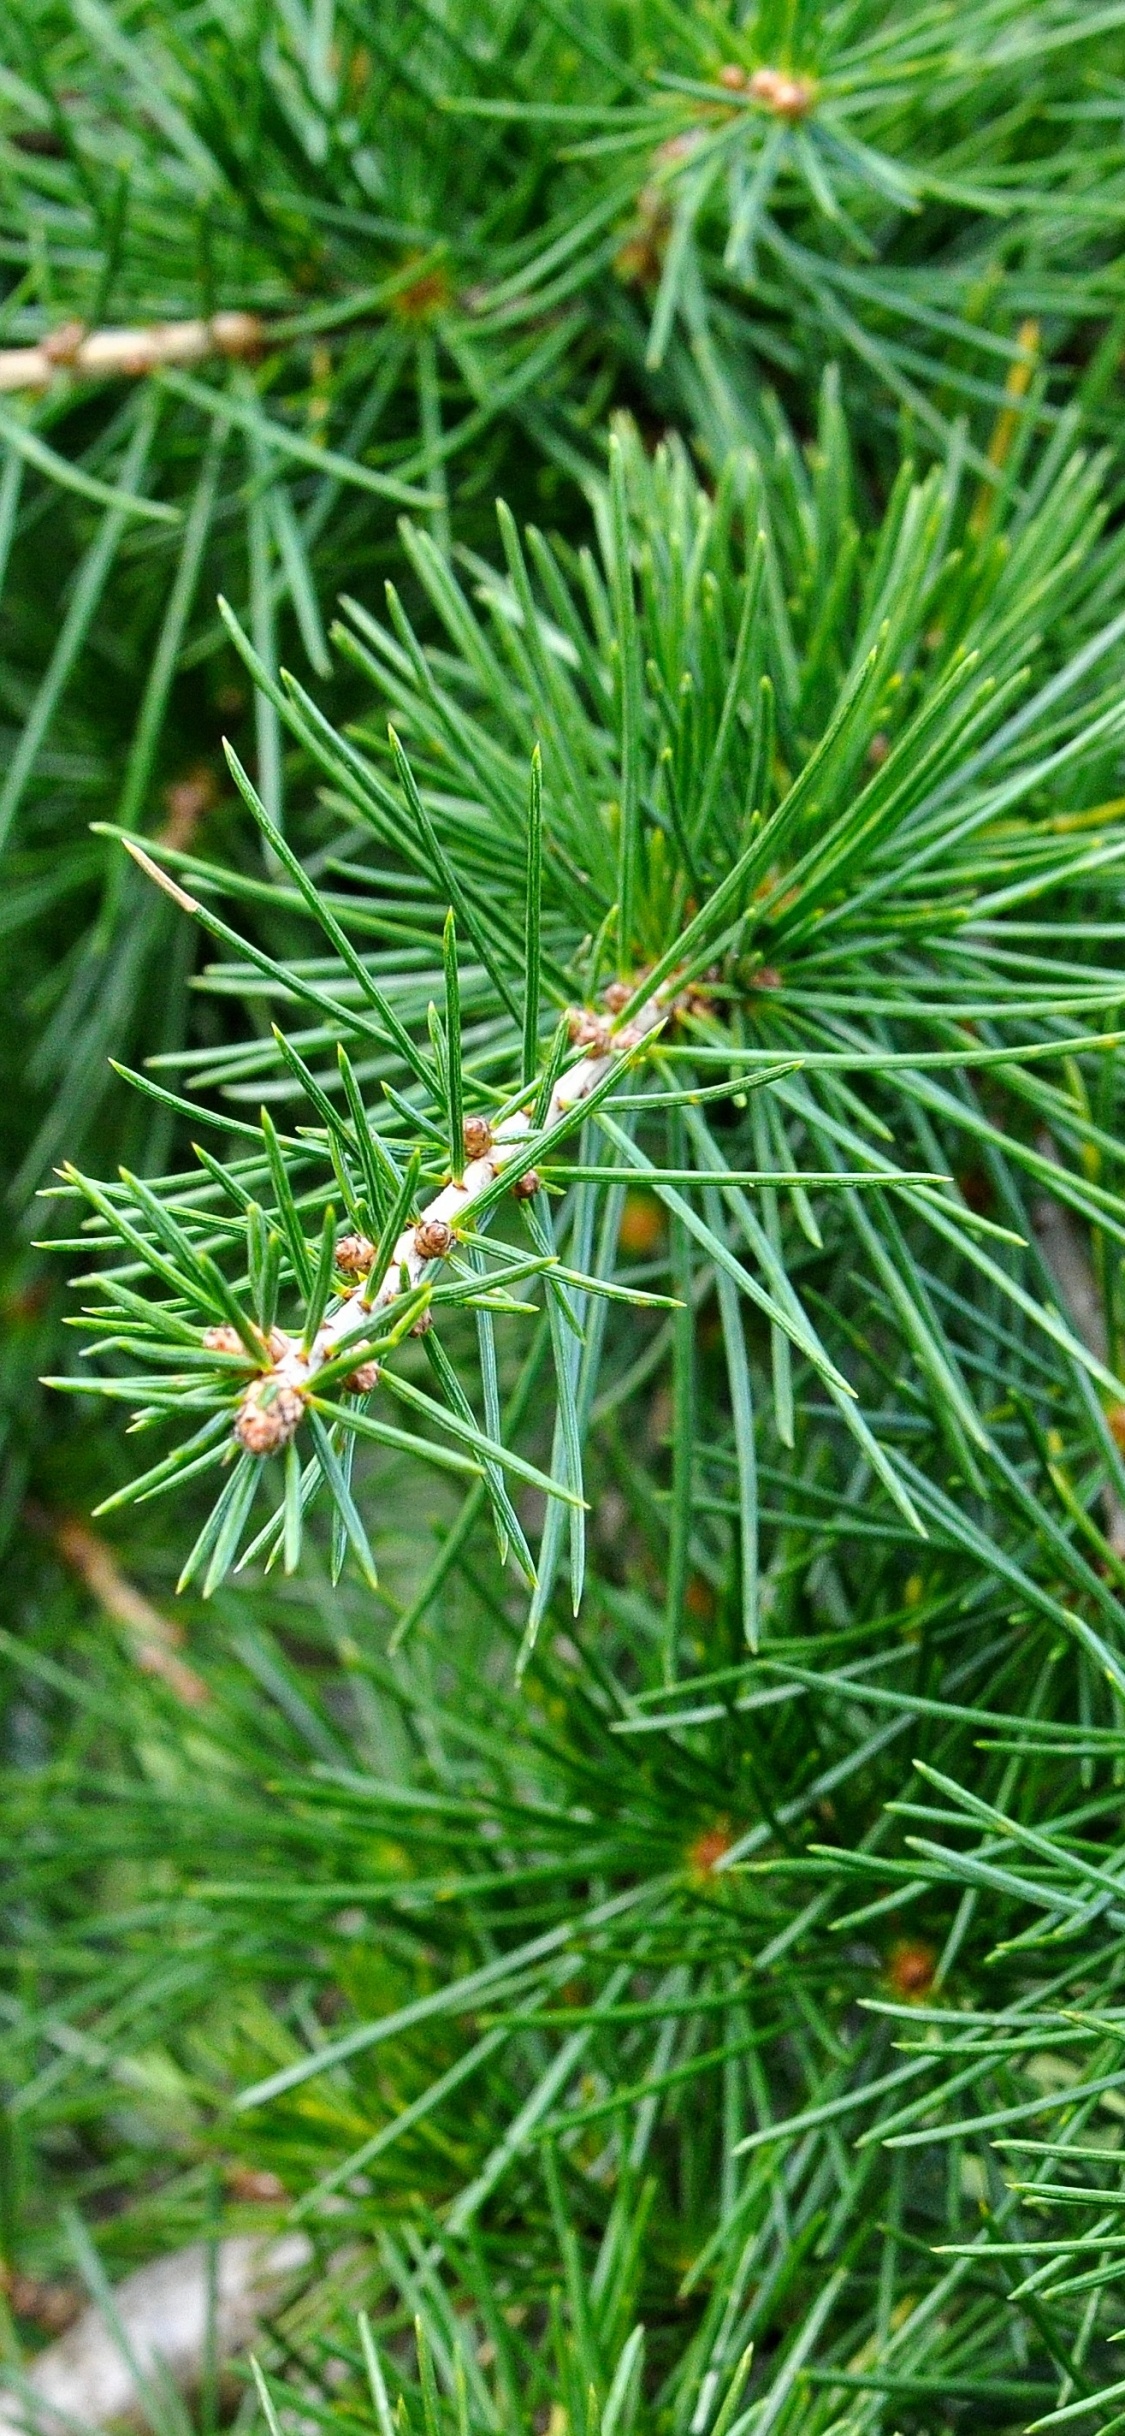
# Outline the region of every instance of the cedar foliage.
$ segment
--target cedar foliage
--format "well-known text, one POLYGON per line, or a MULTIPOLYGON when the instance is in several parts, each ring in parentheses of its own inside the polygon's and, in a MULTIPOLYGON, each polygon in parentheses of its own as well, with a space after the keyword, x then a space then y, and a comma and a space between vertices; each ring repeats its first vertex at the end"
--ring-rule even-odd
MULTIPOLYGON (((11 2362, 33 2356, 35 2281, 116 2273, 199 2235, 298 2223, 315 2257, 239 2406, 245 2424, 675 2436, 900 2436, 1125 2426, 1119 2302, 1125 1533, 1121 1129, 1125 603, 1119 447, 1125 6, 774 0, 751 6, 204 0, 18 0, 0 30, 4 348, 55 347, 46 384, 0 395, 9 1192, 5 1251, 5 1955, 0 2209, 11 2362), (86 377, 80 330, 175 324, 253 314, 253 343, 137 358, 124 379, 86 377)), ((183 2436, 185 2405, 154 2391, 153 2427, 183 2436)))

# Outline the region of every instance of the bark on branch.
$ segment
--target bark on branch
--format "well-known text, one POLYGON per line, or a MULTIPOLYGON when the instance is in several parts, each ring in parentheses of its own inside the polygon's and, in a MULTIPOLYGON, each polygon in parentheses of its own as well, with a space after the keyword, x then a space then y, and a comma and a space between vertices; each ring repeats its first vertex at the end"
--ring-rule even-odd
POLYGON ((68 322, 33 346, 0 350, 0 393, 43 391, 67 379, 93 380, 140 377, 161 369, 195 365, 214 355, 245 359, 260 354, 266 338, 265 324, 253 313, 228 311, 210 317, 148 326, 88 330, 80 321, 68 322))

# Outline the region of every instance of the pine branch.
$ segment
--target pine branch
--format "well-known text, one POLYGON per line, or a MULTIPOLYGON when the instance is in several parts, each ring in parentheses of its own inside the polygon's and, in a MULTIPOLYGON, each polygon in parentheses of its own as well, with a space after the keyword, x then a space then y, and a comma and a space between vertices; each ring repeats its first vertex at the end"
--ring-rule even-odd
MULTIPOLYGON (((922 1272, 940 1245, 1112 1399, 1125 1390, 1026 1269, 1029 1218, 1014 1200, 1007 1224, 974 1211, 955 1181, 970 1153, 997 1161, 1008 1193, 1045 1182, 1077 1219, 1125 1241, 1119 1187, 1082 1169, 1089 1124, 1037 1074, 1069 1017, 1115 1005, 1116 980, 1089 960, 1054 973, 1004 945, 1012 909, 1115 878, 1124 848, 1114 806, 1093 808, 1093 841, 1076 860, 1069 829, 1020 808, 1059 788, 1096 786, 1122 720, 1102 667, 1116 651, 1119 621, 1086 635, 1077 535, 1097 526, 1096 475, 1075 458, 1011 516, 1011 548, 1001 557, 953 475, 901 489, 879 533, 850 547, 827 629, 814 575, 839 540, 851 476, 830 383, 822 422, 832 480, 797 514, 790 459, 779 479, 743 456, 728 461, 712 506, 673 451, 649 468, 627 428, 617 438, 614 507, 600 505, 607 579, 583 571, 594 618, 534 536, 535 585, 509 529, 513 598, 490 591, 492 641, 441 556, 415 541, 415 563, 459 656, 435 671, 394 600, 392 632, 355 609, 338 642, 415 741, 338 738, 298 684, 274 678, 232 619, 231 634, 281 720, 359 824, 424 886, 404 950, 398 884, 328 903, 233 758, 230 767, 294 903, 317 922, 335 958, 330 969, 267 955, 213 909, 226 877, 188 851, 132 856, 235 957, 213 980, 301 1001, 313 1022, 300 1050, 279 1031, 274 1052, 315 1111, 332 1184, 312 1188, 320 1251, 310 1249, 289 1155, 266 1126, 265 1163, 243 1169, 238 1218, 216 1239, 212 1200, 166 1209, 168 1186, 79 1189, 173 1294, 144 1358, 175 1367, 144 1399, 153 1411, 228 1409, 233 1376, 203 1367, 210 1352, 255 1371, 235 1407, 236 1440, 255 1458, 290 1445, 310 1397, 338 1382, 405 1392, 381 1360, 423 1316, 476 1299, 481 1278, 455 1264, 493 1205, 534 1164, 575 1191, 576 1243, 590 1195, 637 1174, 737 1291, 726 1316, 736 1377, 741 1305, 769 1318, 781 1435, 793 1435, 793 1353, 810 1361, 858 1449, 914 1530, 925 1526, 903 1459, 870 1423, 844 1355, 801 1291, 802 1246, 849 1228, 864 1279, 886 1297, 972 1480, 986 1436, 963 1359, 922 1272), (486 865, 525 885, 528 808, 519 752, 529 726, 543 743, 551 851, 539 870, 538 962, 544 988, 586 993, 615 925, 632 977, 609 984, 610 1018, 570 1016, 589 1053, 569 1069, 562 1023, 529 1118, 518 972, 528 926, 485 911, 486 865), (975 1089, 968 1026, 983 1027, 1012 1095, 1056 1112, 1057 1165, 975 1089), (353 1079, 347 1118, 316 1060, 345 1041, 386 1081, 395 1123, 385 1144, 353 1079), (664 1013, 670 1018, 632 1108, 657 1124, 651 1149, 622 1134, 604 1093, 622 1101, 614 1042, 631 1052, 664 1013), (1052 588, 1073 622, 1068 658, 1032 682, 1021 666, 1052 588), (458 1181, 434 1151, 475 1096, 489 1140, 458 1181), (714 1128, 700 1088, 746 1105, 744 1157, 714 1128), (580 1113, 605 1137, 597 1162, 556 1159, 580 1113), (245 1235, 247 1285, 227 1283, 213 1252, 245 1235), (621 936, 619 837, 632 820, 629 930, 621 936), (787 570, 789 648, 780 647, 770 553, 787 570), (170 1341, 194 1304, 192 1395, 170 1341), (375 969, 347 935, 352 912, 386 942, 375 969), (943 1042, 945 1072, 915 1065, 918 1023, 943 1042), (480 962, 451 968, 446 903, 480 962), (691 1165, 661 1136, 684 1107, 691 1165), (459 1010, 452 1040, 431 1008, 435 987, 459 1010), (427 1201, 402 1165, 404 1152, 440 1185, 427 1201), (278 1299, 297 1290, 302 1327, 278 1326, 278 1299), (266 1174, 279 1211, 273 1238, 257 1201, 266 1174), (487 857, 469 789, 488 805, 487 857), (780 1193, 792 1195, 797 1234, 780 1225, 780 1193), (758 541, 734 546, 736 509, 758 541), (913 1165, 892 1148, 900 1135, 923 1152, 913 1165), (689 1198, 705 1189, 718 1227, 689 1198)), ((234 1474, 192 1559, 213 1583, 237 1553, 254 1475, 234 1474)), ((569 1292, 537 1246, 555 1318, 560 1415, 569 1413, 569 1292)), ((210 1069, 229 1087, 264 1070, 259 1046, 210 1069)), ((457 1441, 488 1465, 523 1462, 472 1430, 457 1441)), ((593 1279, 585 1253, 572 1263, 582 1292, 616 1293, 613 1271, 593 1279)), ((390 1426, 333 1406, 334 1427, 378 1436, 390 1426)), ((579 1495, 574 1414, 559 1496, 579 1495)), ((501 1297, 528 1272, 490 1248, 501 1297)), ((287 1562, 295 1562, 303 1502, 291 1507, 287 1562)))
POLYGON ((102 1500, 116 1554, 75 1523, 59 1568, 11 1535, 5 1688, 4 2289, 16 2309, 65 2266, 67 2209, 93 2210, 92 2284, 293 2211, 320 2260, 297 2304, 262 2335, 257 2397, 267 2427, 373 2423, 438 2436, 734 2436, 1119 2424, 1122 1639, 1121 678, 1125 625, 1116 453, 1121 7, 760 4, 742 15, 464 6, 266 11, 21 4, 0 30, 6 362, 43 380, 3 409, 5 937, 14 941, 7 1134, 22 1187, 87 1142, 48 1210, 80 1269, 90 1366, 65 1362, 39 1285, 7 1288, 5 1516, 102 1500), (178 1545, 207 1700, 190 1718, 135 1658, 162 1619, 178 1545), (45 1424, 28 1380, 52 1367, 74 1399, 45 1424), (141 1476, 130 1480, 116 1406, 132 1408, 141 1476), (107 1053, 145 1070, 106 1099, 107 1053), (210 345, 236 307, 247 350, 210 345))
POLYGON ((289 1441, 299 1424, 306 1395, 315 1392, 318 1375, 401 1296, 426 1283, 436 1265, 454 1251, 461 1230, 479 1213, 485 1196, 494 1201, 497 1182, 508 1185, 517 1199, 525 1200, 541 1188, 531 1158, 562 1144, 578 1112, 600 1084, 615 1079, 619 1065, 663 1019, 663 1001, 657 996, 646 1002, 631 1021, 614 1030, 574 1018, 573 1035, 580 1038, 583 1029, 605 1032, 605 1048, 576 1060, 556 1079, 534 1133, 526 1110, 503 1117, 494 1130, 484 1116, 468 1117, 463 1128, 466 1152, 472 1153, 461 1176, 450 1181, 396 1239, 385 1269, 375 1267, 376 1248, 361 1238, 349 1237, 346 1266, 357 1280, 347 1299, 331 1308, 308 1349, 291 1341, 247 1391, 234 1429, 242 1444, 255 1455, 270 1452, 289 1441))
POLYGON ((80 322, 66 323, 34 347, 0 350, 0 392, 43 391, 68 380, 136 379, 166 369, 195 365, 215 354, 237 360, 257 358, 269 345, 268 329, 255 314, 222 312, 205 321, 191 320, 132 329, 104 328, 88 332, 80 322))

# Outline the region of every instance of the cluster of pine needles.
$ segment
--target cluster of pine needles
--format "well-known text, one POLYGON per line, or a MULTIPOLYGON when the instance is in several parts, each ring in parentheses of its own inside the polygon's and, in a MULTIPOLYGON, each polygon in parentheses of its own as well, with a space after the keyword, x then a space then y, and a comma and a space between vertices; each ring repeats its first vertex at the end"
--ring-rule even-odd
POLYGON ((6 1001, 0 1473, 4 1938, 0 1999, 0 2371, 37 2429, 35 2357, 85 2296, 188 2244, 300 2230, 307 2262, 232 2384, 211 2351, 191 2392, 139 2377, 153 2435, 592 2436, 1104 2436, 1125 2426, 1125 979, 1125 0, 12 0, 0 23, 0 922, 6 1001))

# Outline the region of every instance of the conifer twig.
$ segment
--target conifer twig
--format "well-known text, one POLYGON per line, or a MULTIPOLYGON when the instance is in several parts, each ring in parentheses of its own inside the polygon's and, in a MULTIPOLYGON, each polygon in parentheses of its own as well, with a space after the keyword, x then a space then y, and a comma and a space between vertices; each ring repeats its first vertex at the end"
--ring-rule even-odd
POLYGON ((85 1524, 70 1518, 49 1524, 58 1555, 79 1578, 108 1618, 123 1629, 141 1671, 158 1676, 184 1705, 200 1706, 210 1698, 208 1686, 176 1652, 183 1637, 181 1629, 168 1620, 123 1573, 108 1545, 85 1524))
POLYGON ((67 322, 31 347, 0 349, 0 393, 46 390, 66 378, 85 379, 137 378, 163 369, 195 365, 216 354, 236 359, 258 355, 265 342, 265 327, 257 314, 225 310, 205 319, 191 319, 147 326, 88 329, 79 321, 67 322))
MULTIPOLYGON (((451 1180, 397 1238, 387 1267, 375 1282, 375 1247, 357 1237, 345 1238, 337 1253, 338 1263, 355 1271, 357 1283, 326 1317, 310 1348, 274 1329, 271 1338, 272 1364, 246 1388, 235 1424, 236 1435, 248 1453, 267 1454, 287 1444, 296 1433, 317 1374, 362 1327, 367 1314, 385 1309, 424 1280, 427 1271, 454 1249, 457 1225, 517 1154, 534 1128, 530 1114, 523 1108, 502 1119, 494 1132, 486 1117, 467 1117, 463 1133, 468 1156, 461 1178, 451 1180)), ((584 1052, 555 1082, 539 1130, 548 1132, 588 1097, 616 1061, 638 1046, 664 1018, 668 993, 659 991, 615 1031, 609 1022, 585 1011, 574 1011, 571 1020, 572 1039, 584 1052)), ((517 1197, 530 1198, 540 1187, 535 1170, 526 1168, 512 1185, 517 1197)), ((625 984, 611 984, 606 994, 611 1013, 620 1011, 631 995, 625 984)), ((375 1365, 362 1365, 355 1375, 359 1385, 374 1386, 378 1375, 375 1365)))

